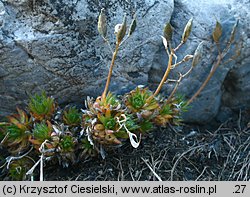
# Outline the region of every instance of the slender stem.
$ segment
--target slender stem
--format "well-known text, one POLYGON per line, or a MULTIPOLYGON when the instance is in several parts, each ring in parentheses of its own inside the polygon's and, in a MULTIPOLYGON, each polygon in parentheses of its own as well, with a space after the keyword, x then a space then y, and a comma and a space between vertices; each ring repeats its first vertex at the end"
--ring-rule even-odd
POLYGON ((112 74, 112 72, 114 64, 116 58, 120 43, 118 41, 116 44, 115 50, 113 54, 111 64, 110 66, 108 75, 106 83, 105 88, 102 94, 102 99, 105 99, 106 97, 110 82, 112 74))
POLYGON ((130 36, 126 36, 125 40, 124 38, 123 40, 120 44, 120 46, 125 42, 126 42, 129 37, 130 36))
POLYGON ((190 74, 190 73, 193 69, 193 65, 186 73, 182 75, 182 79, 183 78, 190 74))
POLYGON ((174 49, 174 53, 175 52, 185 43, 181 41, 178 46, 174 49))
POLYGON ((176 92, 179 85, 181 81, 182 77, 181 73, 180 76, 178 80, 177 79, 176 84, 170 95, 167 100, 166 103, 169 103, 170 101, 173 97, 175 93, 176 92))
POLYGON ((221 52, 220 45, 218 43, 216 44, 218 51, 219 54, 218 57, 216 64, 213 66, 209 74, 206 79, 203 83, 201 87, 199 89, 192 97, 187 103, 188 106, 191 102, 195 101, 194 100, 201 92, 205 87, 209 81, 212 77, 219 66, 221 62, 221 60, 225 57, 228 52, 230 48, 232 43, 230 41, 229 43, 223 51, 224 52, 221 52))
POLYGON ((104 40, 107 44, 111 53, 113 53, 113 50, 108 39, 103 37, 104 40))
POLYGON ((180 61, 171 66, 171 69, 173 69, 183 63, 188 61, 194 57, 188 57, 186 60, 185 57, 180 61))
POLYGON ((168 66, 162 79, 156 90, 153 95, 150 96, 147 100, 145 105, 148 105, 152 99, 158 95, 167 78, 169 74, 172 67, 172 62, 173 52, 171 49, 171 54, 169 56, 168 66))
POLYGON ((218 51, 219 55, 221 55, 221 50, 220 45, 221 44, 217 43, 216 44, 218 51))
POLYGON ((175 64, 171 66, 171 69, 173 69, 178 66, 184 62, 184 60, 182 60, 180 61, 175 64))
POLYGON ((156 90, 153 95, 154 97, 158 95, 167 78, 170 72, 172 66, 172 62, 173 52, 171 52, 171 54, 169 56, 168 66, 162 79, 156 90))
POLYGON ((176 84, 174 88, 171 93, 166 102, 169 103, 172 98, 176 92, 179 85, 182 79, 184 78, 192 71, 193 67, 192 67, 184 74, 179 73, 180 76, 178 80, 176 80, 176 84))
POLYGON ((198 90, 187 103, 188 106, 191 102, 195 101, 194 100, 201 92, 206 86, 211 78, 214 74, 217 68, 219 67, 222 57, 220 54, 218 57, 218 59, 215 65, 211 70, 209 74, 206 79, 198 90))

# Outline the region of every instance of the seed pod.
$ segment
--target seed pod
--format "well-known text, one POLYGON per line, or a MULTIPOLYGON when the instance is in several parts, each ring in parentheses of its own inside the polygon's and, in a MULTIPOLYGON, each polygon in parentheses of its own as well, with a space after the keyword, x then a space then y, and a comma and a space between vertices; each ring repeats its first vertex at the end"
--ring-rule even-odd
POLYGON ((168 43, 166 38, 162 36, 161 35, 163 42, 164 46, 167 51, 168 48, 168 43))
POLYGON ((193 55, 186 55, 183 59, 184 62, 189 61, 192 57, 193 59, 193 55))
POLYGON ((100 34, 101 35, 105 38, 106 38, 107 34, 107 22, 106 15, 104 13, 104 7, 103 9, 102 7, 101 12, 98 18, 98 31, 100 34))
POLYGON ((187 40, 191 32, 192 26, 193 18, 191 18, 186 25, 184 29, 184 31, 182 37, 182 41, 184 44, 187 40))
POLYGON ((134 17, 129 28, 129 31, 128 36, 131 36, 134 31, 135 31, 137 23, 136 25, 136 18, 134 17))
POLYGON ((196 50, 195 51, 194 55, 193 56, 192 67, 194 67, 199 63, 201 56, 202 58, 203 48, 203 42, 201 42, 198 46, 196 50))
POLYGON ((125 15, 123 21, 122 25, 118 31, 116 36, 117 38, 117 42, 120 43, 121 43, 122 40, 126 34, 126 28, 127 30, 126 23, 126 17, 125 15))
POLYGON ((115 24, 115 29, 114 34, 117 35, 117 34, 120 30, 122 26, 122 24, 117 24, 116 26, 115 24))
POLYGON ((165 25, 164 30, 164 36, 169 43, 172 39, 172 32, 173 32, 171 24, 169 22, 165 25))
POLYGON ((213 32, 212 37, 213 35, 213 40, 217 43, 218 43, 220 38, 222 34, 222 28, 221 24, 217 21, 216 22, 216 26, 213 32))
POLYGON ((239 20, 237 20, 233 27, 232 32, 231 30, 231 35, 229 41, 231 43, 234 41, 235 37, 236 30, 239 22, 239 20))

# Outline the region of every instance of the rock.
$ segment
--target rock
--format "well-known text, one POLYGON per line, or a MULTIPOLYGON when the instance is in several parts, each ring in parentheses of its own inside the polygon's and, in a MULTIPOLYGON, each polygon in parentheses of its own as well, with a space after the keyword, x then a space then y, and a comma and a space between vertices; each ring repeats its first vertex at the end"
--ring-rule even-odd
MULTIPOLYGON (((108 35, 113 48, 115 43, 114 26, 122 21, 123 15, 126 14, 130 23, 135 11, 137 16, 137 29, 130 39, 122 46, 119 52, 111 81, 110 90, 116 93, 122 94, 132 89, 138 85, 149 85, 151 89, 155 89, 163 74, 168 60, 160 36, 166 22, 170 20, 174 28, 174 37, 173 44, 178 44, 185 24, 190 18, 194 17, 193 30, 187 44, 183 46, 177 54, 179 60, 186 54, 192 54, 201 40, 206 40, 203 60, 188 77, 183 80, 178 91, 189 99, 199 87, 207 75, 216 56, 216 50, 211 44, 211 33, 215 23, 214 15, 222 22, 224 32, 223 39, 228 38, 231 29, 237 18, 241 18, 239 31, 243 42, 242 54, 238 58, 236 64, 231 63, 220 67, 213 78, 203 92, 193 103, 188 113, 184 114, 185 121, 201 123, 208 122, 218 114, 223 114, 223 119, 228 113, 223 111, 224 109, 237 110, 243 108, 250 109, 249 73, 249 58, 249 43, 249 25, 248 1, 244 0, 239 3, 235 0, 219 1, 214 0, 198 2, 194 0, 156 1, 157 0, 121 1, 59 0, 32 1, 28 0, 1 0, 0 5, 0 105, 0 117, 13 112, 17 106, 26 104, 30 94, 44 90, 56 98, 60 104, 76 103, 82 106, 83 100, 87 96, 97 96, 101 94, 104 87, 112 54, 97 32, 97 19, 100 11, 104 6, 108 24, 108 35)), ((189 64, 184 64, 172 72, 170 78, 176 78, 177 73, 188 69, 189 64)), ((162 93, 166 95, 170 93, 174 83, 164 86, 162 93)))
MULTIPOLYGON (((215 17, 219 20, 223 28, 223 34, 221 39, 222 49, 226 43, 230 36, 231 31, 237 19, 241 18, 239 27, 237 31, 238 35, 237 48, 243 43, 242 54, 234 61, 220 66, 206 87, 198 97, 191 105, 188 111, 183 114, 184 121, 188 122, 204 124, 210 122, 215 116, 218 121, 224 121, 231 116, 231 110, 250 109, 249 95, 250 96, 248 81, 250 80, 249 69, 249 58, 250 50, 246 48, 247 42, 247 37, 246 32, 248 32, 249 26, 245 16, 250 16, 246 9, 246 4, 250 5, 248 1, 240 3, 236 1, 199 1, 191 0, 187 1, 183 0, 176 0, 172 17, 171 23, 176 31, 175 32, 174 46, 177 46, 182 34, 182 29, 184 29, 186 22, 192 17, 194 18, 193 23, 193 29, 191 35, 186 44, 178 51, 177 55, 179 60, 183 58, 183 55, 193 53, 198 45, 201 41, 206 41, 202 60, 188 77, 181 82, 179 89, 179 93, 185 95, 188 100, 199 88, 206 78, 212 67, 212 64, 216 61, 217 49, 212 44, 212 32, 216 22, 215 17)), ((157 84, 163 74, 164 70, 162 65, 167 65, 167 58, 162 47, 158 55, 154 57, 156 64, 152 67, 150 72, 152 83, 157 84)), ((189 64, 185 64, 176 70, 171 77, 178 78, 177 72, 185 73, 189 64)), ((224 62, 231 56, 235 56, 236 50, 236 45, 233 45, 233 49, 229 51, 224 62)), ((169 94, 173 88, 174 84, 170 84, 163 89, 169 94)))
POLYGON ((148 72, 153 62, 153 58, 157 51, 160 43, 159 39, 164 23, 170 19, 173 9, 173 1, 165 2, 140 0, 135 3, 131 1, 111 1, 108 3, 104 1, 97 2, 84 0, 72 1, 64 0, 46 1, 36 1, 24 0, 20 1, 12 0, 4 0, 3 4, 8 14, 5 13, 5 25, 1 28, 0 53, 0 94, 1 114, 2 116, 14 111, 17 105, 24 105, 31 94, 38 92, 44 89, 51 95, 55 96, 58 100, 60 104, 75 103, 81 104, 86 96, 97 96, 101 94, 104 87, 106 78, 108 71, 107 67, 110 63, 111 53, 97 32, 97 19, 102 6, 106 9, 111 44, 114 48, 115 37, 113 28, 117 23, 121 23, 124 13, 128 16, 130 22, 132 18, 135 11, 138 18, 138 30, 133 35, 131 39, 123 46, 119 52, 110 88, 117 93, 125 92, 139 84, 143 84, 147 83, 148 77, 148 72))

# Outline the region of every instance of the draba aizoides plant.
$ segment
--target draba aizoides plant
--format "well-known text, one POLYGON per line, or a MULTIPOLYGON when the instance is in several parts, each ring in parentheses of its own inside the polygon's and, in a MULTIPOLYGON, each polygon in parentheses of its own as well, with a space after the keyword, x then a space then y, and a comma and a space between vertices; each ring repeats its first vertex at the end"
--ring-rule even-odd
POLYGON ((222 33, 222 28, 218 20, 212 35, 213 40, 218 49, 218 55, 215 62, 205 81, 193 96, 189 100, 185 100, 183 96, 177 93, 178 87, 183 78, 190 74, 193 69, 199 62, 202 57, 203 42, 199 44, 193 55, 187 54, 182 60, 177 62, 177 57, 176 52, 186 43, 192 28, 193 19, 189 20, 184 29, 180 43, 174 48, 172 43, 173 29, 169 22, 165 25, 162 38, 168 58, 165 72, 158 86, 154 91, 146 87, 140 85, 133 90, 123 95, 115 95, 109 91, 109 87, 116 58, 120 48, 133 34, 137 26, 135 16, 127 30, 127 19, 125 16, 122 23, 115 26, 115 32, 116 40, 114 50, 112 48, 107 33, 107 20, 103 8, 98 19, 98 31, 112 52, 112 58, 105 86, 102 94, 95 99, 88 97, 85 101, 85 109, 80 110, 73 106, 67 106, 62 109, 58 106, 54 98, 47 96, 44 91, 40 94, 36 94, 30 98, 27 110, 22 110, 17 107, 17 114, 7 117, 8 121, 0 123, 0 135, 1 145, 5 147, 9 152, 10 156, 7 157, 5 164, 1 167, 12 180, 26 180, 30 177, 33 179, 34 170, 40 165, 40 180, 43 180, 43 169, 45 165, 54 164, 58 163, 66 167, 80 161, 86 157, 100 155, 104 158, 108 149, 121 146, 128 140, 135 149, 139 146, 143 136, 152 131, 157 126, 165 127, 171 124, 176 125, 180 124, 181 120, 181 113, 188 110, 189 105, 202 91, 217 69, 235 41, 235 35, 238 22, 234 26, 227 44, 223 50, 220 45, 220 40, 222 33), (168 79, 170 72, 183 63, 191 61, 189 70, 184 73, 179 73, 179 79, 168 79), (169 95, 159 94, 164 84, 170 82, 174 82, 175 86, 169 95))

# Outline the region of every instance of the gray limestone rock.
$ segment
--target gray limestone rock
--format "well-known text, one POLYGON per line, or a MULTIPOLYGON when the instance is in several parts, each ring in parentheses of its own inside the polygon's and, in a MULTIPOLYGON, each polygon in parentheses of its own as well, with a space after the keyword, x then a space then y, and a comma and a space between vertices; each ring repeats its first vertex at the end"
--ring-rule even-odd
MULTIPOLYGON (((81 105, 86 96, 99 96, 104 88, 112 53, 97 32, 97 19, 101 8, 105 8, 108 22, 108 33, 112 48, 115 43, 114 26, 122 22, 122 18, 126 13, 129 23, 136 12, 138 26, 132 37, 120 48, 111 82, 110 90, 121 95, 140 84, 147 85, 153 90, 163 75, 168 60, 160 36, 166 22, 170 20, 174 28, 174 45, 178 44, 184 27, 189 18, 194 17, 193 31, 186 44, 177 52, 178 60, 186 54, 192 54, 201 40, 206 41, 203 60, 188 77, 183 80, 178 91, 189 99, 199 87, 207 75, 216 56, 216 50, 211 44, 211 33, 215 23, 215 17, 219 19, 223 26, 223 39, 226 40, 230 34, 231 29, 237 18, 240 18, 239 38, 243 44, 242 52, 237 61, 220 67, 209 84, 198 98, 193 103, 188 113, 184 114, 183 118, 188 122, 204 123, 216 117, 220 120, 226 117, 228 113, 222 110, 250 109, 249 62, 249 44, 250 40, 249 29, 249 14, 248 9, 250 5, 248 1, 225 0, 221 1, 211 0, 207 1, 183 0, 168 1, 148 0, 140 0, 136 1, 126 0, 111 1, 73 0, 0 0, 0 117, 15 112, 16 106, 25 105, 29 96, 38 91, 45 90, 56 98, 60 104, 75 103, 81 105)), ((178 72, 183 72, 188 69, 189 64, 184 64, 170 74, 172 78, 176 77, 178 72)), ((162 93, 168 95, 174 84, 164 86, 162 93)), ((231 56, 235 53, 231 51, 231 56)))

